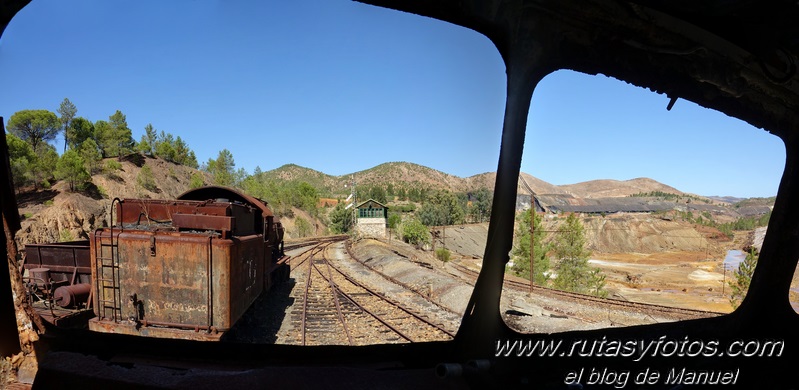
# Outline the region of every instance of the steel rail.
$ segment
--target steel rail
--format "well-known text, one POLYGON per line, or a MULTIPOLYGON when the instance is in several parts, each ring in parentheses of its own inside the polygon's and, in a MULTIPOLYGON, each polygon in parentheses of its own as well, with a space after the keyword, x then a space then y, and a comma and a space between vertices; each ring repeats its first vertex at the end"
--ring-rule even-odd
POLYGON ((295 264, 289 264, 291 268, 295 269, 300 267, 304 262, 314 254, 313 251, 317 249, 320 245, 323 245, 321 243, 317 243, 307 250, 292 258, 292 259, 297 258, 301 256, 305 256, 299 263, 295 264))
MULTIPOLYGON (((611 299, 564 291, 536 285, 534 285, 532 290, 554 296, 566 297, 577 300, 595 302, 601 305, 631 308, 635 308, 640 310, 657 312, 665 314, 678 315, 676 314, 691 315, 697 317, 704 317, 725 314, 719 312, 673 307, 669 306, 611 299)), ((530 284, 506 279, 503 281, 511 288, 515 290, 528 292, 530 288, 530 284)), ((454 263, 449 263, 452 267, 465 274, 469 275, 470 279, 476 279, 479 273, 462 265, 454 263)))
MULTIPOLYGON (((313 268, 311 262, 309 266, 303 297, 303 304, 301 320, 301 343, 304 347, 306 344, 306 320, 307 316, 308 296, 308 292, 310 288, 313 268)), ((312 252, 309 258, 316 254, 312 252)))
POLYGON ((356 257, 352 252, 351 245, 351 241, 347 241, 345 246, 348 254, 350 257, 362 265, 379 275, 394 283, 403 287, 407 290, 421 297, 440 309, 456 315, 460 316, 464 313, 459 313, 432 300, 411 286, 379 271, 379 270, 356 257))
POLYGON ((312 267, 317 270, 322 278, 327 280, 332 292, 333 298, 335 305, 337 314, 340 321, 343 327, 347 337, 349 345, 354 345, 353 340, 350 333, 347 325, 346 320, 343 315, 339 301, 339 297, 336 291, 341 292, 335 284, 332 279, 329 262, 328 262, 323 249, 322 252, 323 254, 322 259, 327 266, 327 269, 329 277, 325 277, 321 270, 314 263, 310 263, 312 267))
MULTIPOLYGON (((372 289, 357 281, 350 276, 346 274, 334 265, 331 265, 328 260, 328 266, 332 268, 348 281, 354 285, 365 290, 374 296, 379 298, 404 312, 420 321, 425 323, 434 328, 454 338, 455 335, 442 327, 433 323, 413 312, 407 309, 398 303, 391 300, 383 294, 372 289)), ((347 294, 342 291, 353 303, 362 308, 362 306, 356 302, 347 294)), ((374 315, 367 310, 368 313, 374 315)), ((412 341, 409 338, 408 341, 412 341)))

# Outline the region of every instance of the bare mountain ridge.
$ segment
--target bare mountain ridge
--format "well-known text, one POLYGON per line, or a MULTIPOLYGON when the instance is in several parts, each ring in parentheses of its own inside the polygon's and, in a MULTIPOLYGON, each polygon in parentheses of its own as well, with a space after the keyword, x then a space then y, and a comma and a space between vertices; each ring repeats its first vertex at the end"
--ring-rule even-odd
MULTIPOLYGON (((376 185, 384 186, 391 184, 396 188, 426 188, 436 190, 444 189, 455 192, 466 192, 484 188, 493 189, 497 174, 491 171, 464 178, 445 173, 422 165, 405 162, 389 162, 364 170, 339 176, 328 175, 318 171, 293 164, 288 164, 263 173, 265 177, 277 180, 298 180, 305 181, 330 195, 341 195, 349 192, 348 185, 354 179, 359 187, 366 188, 376 185)), ((519 183, 519 194, 529 195, 528 185, 536 194, 569 195, 580 198, 598 198, 625 197, 636 194, 657 191, 679 195, 685 195, 682 191, 648 178, 638 178, 624 181, 605 179, 560 186, 549 183, 523 172, 521 173, 524 183, 519 183)))
POLYGON ((560 186, 560 188, 565 190, 577 197, 586 198, 601 198, 624 197, 637 194, 654 192, 656 191, 681 195, 685 194, 673 187, 669 186, 648 178, 637 178, 624 181, 606 179, 600 180, 594 180, 573 184, 560 186))
MULTIPOLYGON (((68 192, 66 183, 57 181, 50 190, 26 192, 18 195, 19 211, 23 218, 22 229, 16 237, 19 244, 86 238, 89 232, 98 227, 108 225, 110 203, 113 198, 140 198, 173 199, 188 189, 192 174, 200 174, 206 183, 213 183, 210 175, 188 167, 173 164, 160 159, 145 158, 141 163, 151 168, 156 187, 149 191, 136 182, 142 167, 129 161, 122 161, 120 171, 93 175, 94 191, 79 193, 68 192)), ((346 195, 350 189, 344 185, 351 182, 353 174, 359 188, 364 189, 371 186, 393 184, 395 189, 406 188, 446 189, 463 193, 485 187, 492 191, 497 174, 489 172, 462 178, 416 164, 401 162, 391 162, 351 174, 335 176, 292 164, 262 173, 265 177, 280 181, 305 181, 319 189, 335 195, 346 195)), ((529 195, 528 186, 543 198, 555 198, 550 205, 583 206, 589 203, 628 202, 635 198, 622 198, 634 193, 658 191, 681 194, 682 192, 653 180, 640 178, 626 181, 598 180, 566 186, 553 185, 523 172, 524 182, 519 185, 519 195, 529 195), (599 193, 617 198, 602 198, 599 193)), ((755 198, 740 202, 732 206, 741 215, 761 215, 768 211, 774 198, 755 198)), ((283 217, 289 238, 296 234, 292 217, 283 217)), ((720 207, 699 202, 691 207, 720 207)), ((301 214, 309 220, 314 218, 301 214)))

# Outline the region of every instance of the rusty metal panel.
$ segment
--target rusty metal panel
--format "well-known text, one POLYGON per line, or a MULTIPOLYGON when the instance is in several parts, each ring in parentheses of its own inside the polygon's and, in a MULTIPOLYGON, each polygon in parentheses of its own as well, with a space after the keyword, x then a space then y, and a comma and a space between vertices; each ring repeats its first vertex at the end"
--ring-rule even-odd
POLYGON ((76 241, 74 242, 42 244, 29 244, 25 246, 26 256, 26 264, 51 265, 73 267, 90 267, 90 258, 89 253, 90 247, 88 241, 76 241))
POLYGON ((138 224, 142 223, 146 224, 154 221, 171 221, 172 214, 176 212, 190 212, 203 202, 182 202, 178 204, 173 201, 157 200, 125 199, 117 204, 115 212, 117 223, 128 224, 138 224))
POLYGON ((140 318, 148 320, 189 324, 208 325, 209 301, 210 292, 207 281, 209 276, 208 263, 211 238, 193 235, 183 235, 173 236, 168 234, 137 231, 125 231, 119 235, 118 244, 120 291, 122 298, 122 318, 140 318), (155 237, 155 256, 151 255, 151 237, 155 237), (140 304, 140 308, 130 300, 135 295, 140 304))
POLYGON ((148 226, 154 224, 165 224, 172 223, 174 227, 197 230, 207 229, 231 232, 235 235, 250 235, 255 233, 256 219, 261 218, 253 206, 244 204, 219 201, 202 201, 180 200, 172 201, 141 199, 125 199, 118 203, 116 212, 118 222, 124 225, 137 225, 148 226), (225 220, 224 217, 231 217, 235 220, 225 220), (197 216, 193 218, 189 216, 197 216))
POLYGON ((117 218, 117 222, 124 224, 143 224, 163 222, 163 223, 170 222, 174 214, 178 213, 189 214, 202 214, 224 216, 230 216, 230 205, 226 203, 213 203, 206 201, 173 200, 169 201, 163 200, 141 199, 125 199, 118 203, 116 212, 117 218))
POLYGON ((273 216, 272 210, 268 207, 267 202, 230 188, 215 186, 207 186, 189 190, 178 196, 178 200, 201 200, 222 198, 226 198, 232 201, 238 201, 249 205, 259 210, 262 218, 273 216))
POLYGON ((25 246, 26 260, 24 266, 27 270, 44 267, 50 269, 52 280, 59 281, 77 282, 86 281, 86 277, 91 273, 90 266, 91 262, 89 241, 76 241, 72 242, 43 244, 30 244, 25 246))
POLYGON ((235 218, 235 222, 234 235, 245 236, 255 234, 255 221, 256 217, 255 210, 247 206, 236 204, 232 204, 230 210, 231 214, 230 215, 235 218))
POLYGON ((233 299, 229 303, 230 317, 239 319, 262 292, 264 287, 264 272, 266 268, 265 262, 264 243, 261 235, 252 235, 244 237, 234 237, 230 242, 230 284, 226 287, 230 290, 225 294, 233 299))
MULTIPOLYGON (((158 324, 178 324, 184 327, 202 327, 225 331, 236 322, 263 291, 265 266, 264 243, 261 235, 222 239, 205 234, 136 230, 114 231, 118 250, 119 276, 118 280, 122 320, 132 319, 141 323, 158 324)), ((95 234, 97 244, 101 240, 109 241, 110 229, 105 229, 95 234)), ((95 286, 101 300, 111 300, 110 291, 104 292, 95 286)), ((102 246, 98 252, 102 256, 110 257, 110 248, 104 253, 102 246)), ((109 280, 112 275, 106 274, 102 277, 109 280)))
POLYGON ((172 215, 172 223, 175 228, 179 229, 204 230, 227 231, 231 232, 234 231, 237 220, 233 217, 211 215, 193 214, 187 214, 177 213, 172 215))
POLYGON ((108 321, 102 321, 95 318, 88 321, 90 330, 100 332, 160 338, 166 338, 192 340, 199 341, 218 341, 223 333, 217 330, 210 330, 200 327, 188 327, 182 328, 151 324, 139 324, 129 321, 124 321, 116 323, 108 321))

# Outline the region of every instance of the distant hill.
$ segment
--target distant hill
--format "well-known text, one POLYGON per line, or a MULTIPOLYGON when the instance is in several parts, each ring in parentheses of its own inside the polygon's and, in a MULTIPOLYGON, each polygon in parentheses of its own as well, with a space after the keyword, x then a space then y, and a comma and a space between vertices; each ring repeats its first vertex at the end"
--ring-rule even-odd
POLYGON ((717 201, 726 203, 731 204, 733 204, 744 200, 747 198, 741 198, 730 196, 707 196, 707 198, 717 201))
POLYGON ((265 178, 280 181, 305 181, 321 191, 323 195, 330 196, 343 195, 349 193, 349 185, 354 177, 357 187, 366 188, 376 185, 385 186, 391 184, 397 188, 403 187, 407 189, 413 188, 444 189, 457 192, 467 191, 489 185, 493 189, 493 180, 483 180, 473 187, 471 181, 417 164, 405 162, 389 162, 365 170, 338 176, 333 176, 311 169, 292 164, 288 164, 272 170, 263 172, 265 178))
POLYGON ((600 198, 625 197, 636 194, 644 193, 648 193, 656 191, 681 195, 685 194, 684 193, 672 187, 648 178, 638 178, 629 180, 623 181, 605 179, 588 181, 574 184, 560 186, 560 188, 567 191, 577 197, 586 198, 600 198))
MULTIPOLYGON (((544 181, 526 173, 522 172, 520 175, 533 190, 538 194, 568 194, 569 192, 562 186, 558 186, 544 181)), ((520 192, 526 194, 530 192, 526 191, 520 192)))
POLYGON ((754 207, 759 207, 764 206, 769 207, 773 207, 776 199, 776 197, 770 197, 766 198, 754 198, 742 199, 736 202, 734 202, 733 207, 737 208, 754 207))
POLYGON ((341 178, 323 173, 312 169, 293 164, 287 164, 273 170, 262 172, 263 176, 268 179, 279 181, 301 181, 306 182, 321 191, 326 195, 331 193, 335 193, 341 182, 341 178))
MULTIPOLYGON (((460 192, 469 190, 464 179, 456 176, 452 175, 421 165, 405 162, 389 162, 378 165, 372 168, 354 173, 357 184, 364 186, 393 184, 394 186, 401 185, 410 188, 446 189, 452 191, 456 191, 460 192)), ((351 175, 350 174, 342 176, 345 182, 349 180, 351 175)))
MULTIPOLYGON (((327 196, 345 195, 349 192, 348 186, 354 176, 357 187, 368 188, 375 185, 386 186, 391 183, 395 188, 425 188, 435 190, 447 190, 455 192, 466 192, 482 188, 493 190, 496 178, 496 173, 490 172, 479 174, 464 178, 442 172, 422 165, 406 162, 389 162, 364 170, 339 176, 333 176, 311 169, 292 164, 288 164, 263 173, 265 178, 281 181, 304 181, 314 186, 327 196)), ((522 176, 530 187, 538 194, 566 194, 569 192, 559 187, 522 172, 522 176)), ((519 189, 519 194, 530 194, 520 180, 519 189)))

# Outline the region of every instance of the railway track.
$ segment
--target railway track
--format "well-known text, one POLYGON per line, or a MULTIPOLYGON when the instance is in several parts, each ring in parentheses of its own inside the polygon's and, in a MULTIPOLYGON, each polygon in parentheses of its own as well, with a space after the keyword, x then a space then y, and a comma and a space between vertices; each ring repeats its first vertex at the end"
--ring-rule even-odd
POLYGON ((367 263, 356 257, 352 252, 351 240, 346 243, 346 249, 349 256, 363 266, 376 273, 379 274, 386 279, 394 283, 403 287, 408 291, 413 293, 434 305, 439 309, 458 316, 462 316, 462 313, 458 313, 449 308, 429 299, 430 298, 415 288, 399 280, 388 275, 384 274, 367 263))
MULTIPOLYGON (((598 297, 570 292, 534 285, 533 290, 534 293, 559 299, 581 303, 589 303, 593 306, 652 315, 657 315, 679 319, 702 318, 717 316, 725 314, 717 312, 674 307, 662 305, 649 304, 598 297)), ((448 263, 472 283, 477 279, 479 273, 462 265, 452 262, 448 263)), ((526 292, 530 291, 530 284, 505 278, 504 282, 504 286, 517 291, 522 291, 526 292)))
POLYGON ((324 251, 328 245, 321 244, 315 246, 308 257, 308 262, 301 312, 300 324, 301 345, 312 343, 317 345, 334 344, 342 344, 353 345, 353 340, 341 309, 336 288, 333 284, 331 279, 325 278, 317 265, 319 263, 326 265, 329 273, 329 265, 324 257, 324 251), (342 337, 346 335, 346 340, 342 337))
POLYGON ((302 301, 301 305, 296 305, 292 313, 292 321, 297 332, 297 343, 304 345, 359 345, 444 340, 452 338, 454 334, 424 315, 412 311, 377 291, 361 283, 331 263, 326 255, 326 251, 333 241, 316 243, 299 256, 294 258, 299 260, 292 264, 292 273, 298 276, 303 275, 305 279, 297 283, 303 285, 302 291, 295 299, 302 301))
POLYGON ((335 235, 320 237, 315 237, 307 239, 294 240, 290 242, 286 242, 284 245, 284 250, 287 251, 310 246, 326 242, 334 242, 346 240, 349 236, 345 234, 340 235, 335 235))

